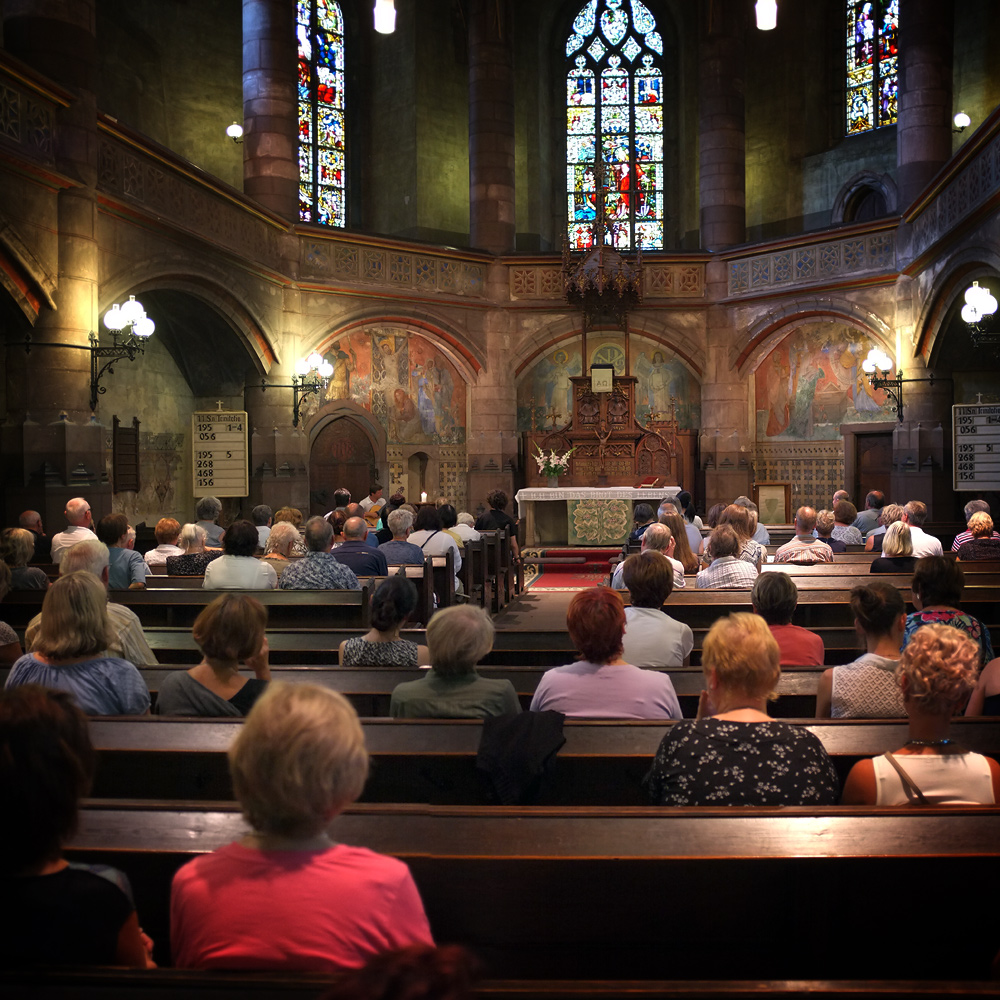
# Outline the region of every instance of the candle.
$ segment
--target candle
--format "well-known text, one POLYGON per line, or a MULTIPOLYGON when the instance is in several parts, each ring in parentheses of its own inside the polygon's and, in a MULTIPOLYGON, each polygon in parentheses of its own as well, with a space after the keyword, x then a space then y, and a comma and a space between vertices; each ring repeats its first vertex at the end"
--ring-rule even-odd
POLYGON ((424 503, 427 501, 427 493, 423 491, 422 491, 420 495, 421 502, 424 503))

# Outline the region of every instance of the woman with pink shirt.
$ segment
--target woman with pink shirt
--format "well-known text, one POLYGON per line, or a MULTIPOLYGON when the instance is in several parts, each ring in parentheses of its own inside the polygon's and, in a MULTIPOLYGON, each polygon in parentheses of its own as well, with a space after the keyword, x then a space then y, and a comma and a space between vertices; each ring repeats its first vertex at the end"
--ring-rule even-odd
POLYGON ((333 841, 328 828, 337 815, 361 794, 369 767, 361 724, 351 705, 338 693, 315 685, 275 682, 255 705, 228 752, 234 789, 252 831, 239 841, 191 861, 175 874, 171 898, 171 941, 175 966, 186 968, 247 969, 288 969, 329 972, 362 967, 373 955, 414 944, 434 944, 420 897, 407 866, 395 859, 333 841))

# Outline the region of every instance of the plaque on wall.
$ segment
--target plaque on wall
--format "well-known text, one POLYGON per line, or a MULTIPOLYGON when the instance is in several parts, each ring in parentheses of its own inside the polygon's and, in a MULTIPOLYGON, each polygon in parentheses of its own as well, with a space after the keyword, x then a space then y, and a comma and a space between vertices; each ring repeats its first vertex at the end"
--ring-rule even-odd
POLYGON ((196 495, 214 495, 218 497, 244 497, 248 495, 248 456, 247 413, 243 411, 209 411, 194 413, 192 417, 192 462, 194 489, 196 495))
POLYGON ((1000 405, 954 405, 953 410, 954 468, 954 491, 983 491, 1000 489, 1000 405))

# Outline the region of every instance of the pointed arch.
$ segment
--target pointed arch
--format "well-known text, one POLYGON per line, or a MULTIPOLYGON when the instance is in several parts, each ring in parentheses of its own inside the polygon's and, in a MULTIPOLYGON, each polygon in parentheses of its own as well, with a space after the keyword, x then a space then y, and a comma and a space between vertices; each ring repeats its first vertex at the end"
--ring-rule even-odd
POLYGON ((592 242, 591 226, 597 210, 597 165, 603 168, 604 204, 608 243, 620 249, 662 249, 664 245, 664 103, 663 40, 650 9, 638 0, 588 0, 575 18, 566 45, 567 236, 572 249, 586 250, 592 242))

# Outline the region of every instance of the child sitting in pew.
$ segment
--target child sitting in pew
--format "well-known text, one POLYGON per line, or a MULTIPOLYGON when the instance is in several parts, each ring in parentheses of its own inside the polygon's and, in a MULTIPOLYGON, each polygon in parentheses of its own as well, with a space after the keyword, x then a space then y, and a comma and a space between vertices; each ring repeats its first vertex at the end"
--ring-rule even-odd
POLYGON ((333 841, 328 828, 337 815, 360 795, 369 769, 362 728, 354 710, 340 694, 315 685, 275 682, 255 705, 228 752, 234 790, 252 830, 243 839, 187 863, 174 877, 171 896, 171 941, 175 966, 183 968, 218 969, 276 969, 327 972, 358 968, 377 953, 414 944, 434 944, 420 897, 408 868, 399 860, 333 841))
POLYGON ((28 684, 0 693, 0 795, 8 819, 0 825, 0 856, 3 868, 0 889, 5 915, 5 930, 0 936, 0 968, 63 965, 115 965, 152 969, 152 942, 141 931, 127 878, 118 870, 102 865, 69 864, 61 855, 62 848, 76 830, 79 800, 90 792, 96 757, 89 735, 87 719, 68 693, 28 684))

